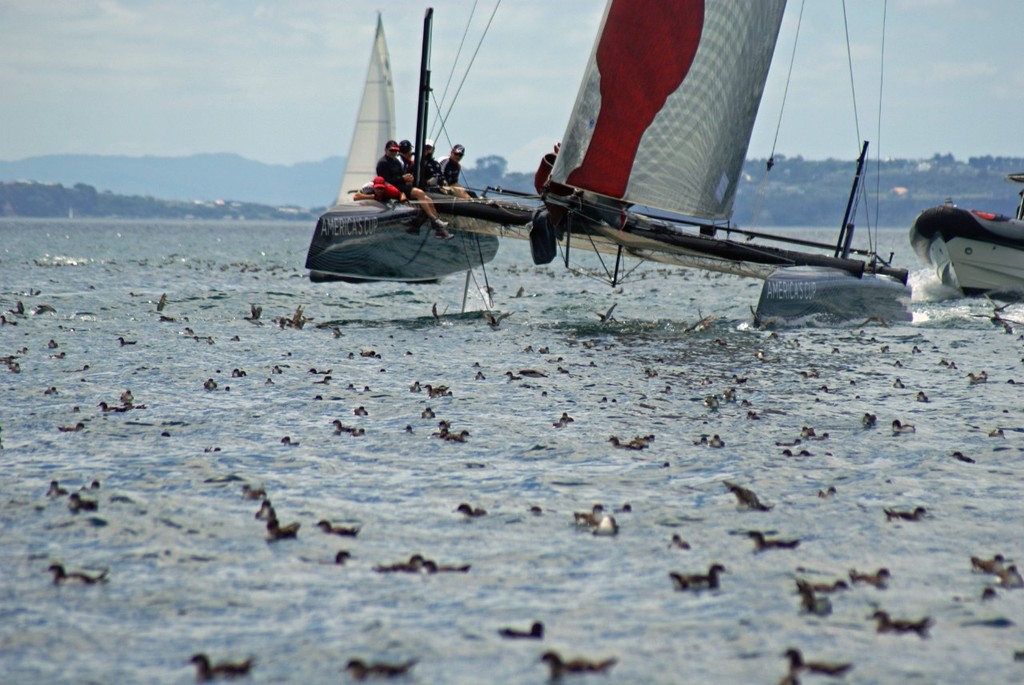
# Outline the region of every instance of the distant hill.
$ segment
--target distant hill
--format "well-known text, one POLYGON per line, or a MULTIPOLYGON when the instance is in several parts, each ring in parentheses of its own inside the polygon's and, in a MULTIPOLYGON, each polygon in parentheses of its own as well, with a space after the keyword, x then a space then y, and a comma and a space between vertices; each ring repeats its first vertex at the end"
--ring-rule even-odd
POLYGON ((200 200, 204 201, 227 200, 268 205, 290 205, 308 208, 329 205, 336 196, 345 163, 344 157, 331 157, 318 162, 309 162, 292 165, 272 165, 250 160, 234 154, 202 154, 184 157, 73 155, 48 155, 7 162, 0 160, 0 181, 24 180, 73 186, 81 182, 114 194, 147 196, 180 201, 200 200))
MULTIPOLYGON (((265 218, 282 215, 279 206, 311 211, 286 211, 287 215, 300 219, 329 205, 335 197, 345 163, 342 156, 292 165, 268 165, 231 154, 207 154, 184 157, 135 157, 84 155, 54 155, 0 163, 0 181, 6 181, 4 216, 65 216, 70 208, 90 215, 155 216, 195 214, 197 209, 227 215, 265 218), (14 180, 66 186, 59 191, 13 184, 14 180)), ((1011 215, 1017 210, 1019 186, 1004 181, 1007 173, 1024 171, 1024 159, 987 156, 960 161, 949 155, 936 155, 929 159, 869 161, 864 195, 856 223, 883 226, 908 226, 920 211, 950 198, 960 206, 1011 215)), ((815 160, 777 155, 770 173, 765 176, 766 159, 747 160, 737 194, 733 219, 739 226, 840 226, 855 167, 853 160, 815 160)), ((464 168, 464 181, 475 189, 493 186, 532 193, 533 173, 508 172, 506 159, 492 154, 475 160, 474 168, 464 168)))

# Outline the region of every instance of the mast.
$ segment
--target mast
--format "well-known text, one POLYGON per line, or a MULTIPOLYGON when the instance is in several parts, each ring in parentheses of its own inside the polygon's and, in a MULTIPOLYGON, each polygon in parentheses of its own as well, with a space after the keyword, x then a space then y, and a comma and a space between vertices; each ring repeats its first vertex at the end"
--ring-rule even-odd
POLYGON ((849 254, 854 232, 854 226, 851 220, 856 211, 857 201, 863 176, 863 169, 869 142, 864 140, 861 152, 859 156, 853 184, 846 208, 834 255, 837 258, 847 258, 849 254))
POLYGON ((421 187, 423 171, 423 151, 425 142, 427 118, 430 95, 430 72, 429 67, 433 8, 428 7, 425 12, 423 28, 423 33, 417 106, 417 120, 414 147, 415 154, 414 187, 421 187))

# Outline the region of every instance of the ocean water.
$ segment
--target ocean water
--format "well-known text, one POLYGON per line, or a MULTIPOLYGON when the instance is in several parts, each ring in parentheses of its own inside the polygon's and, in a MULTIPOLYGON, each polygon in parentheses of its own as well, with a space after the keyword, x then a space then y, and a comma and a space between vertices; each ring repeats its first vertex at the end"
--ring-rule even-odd
POLYGON ((570 678, 601 683, 777 683, 787 673, 786 647, 800 648, 807 659, 853 662, 846 683, 1022 682, 1024 590, 998 588, 994 600, 980 599, 996 578, 971 571, 970 556, 1022 557, 1024 358, 1024 305, 1004 309, 1011 330, 991 322, 992 305, 983 299, 952 299, 908 249, 905 229, 881 230, 878 243, 914 272, 913 323, 758 331, 749 325, 760 282, 644 265, 619 289, 559 266, 533 267, 525 244, 503 244, 496 261, 469 283, 471 310, 481 287, 493 288, 496 310, 510 315, 491 328, 476 310, 461 314, 463 278, 422 286, 311 284, 302 267, 312 227, 291 223, 0 222, 0 306, 10 324, 1 325, 0 408, 0 681, 7 683, 188 683, 196 677, 189 658, 204 651, 215 661, 256 658, 248 683, 346 683, 348 659, 418 663, 399 683, 540 683, 549 679, 542 652, 618 661, 608 674, 570 678), (794 580, 828 581, 883 567, 892 572, 887 590, 859 584, 831 596, 831 614, 803 614, 794 580), (269 542, 255 502, 240 496, 245 483, 265 487, 282 523, 301 522, 297 539, 269 542), (447 565, 471 564, 467 573, 377 573, 373 567, 406 560, 415 552, 447 565), (718 591, 676 592, 668 573, 704 573, 715 561, 727 568, 718 591), (618 536, 602 538, 575 524, 573 512, 617 507, 618 536), (876 632, 875 609, 906 619, 933 618, 929 637, 876 632), (71 513, 65 497, 46 497, 52 479, 73 491, 97 481, 98 511, 71 513), (47 568, 58 561, 73 571, 110 572, 102 585, 54 584, 47 568), (765 513, 739 508, 724 479, 749 488, 773 508, 765 513), (800 540, 799 548, 754 552, 750 530, 800 540), (543 641, 504 640, 498 628, 526 628, 536 619, 546 626, 543 641), (323 534, 314 524, 321 519, 362 527, 356 539, 323 534), (924 520, 888 522, 883 509, 926 507, 924 520), (655 436, 645 450, 615 448, 612 437, 655 436), (441 418, 469 436, 459 443, 434 436, 441 418), (128 389, 143 409, 104 413, 128 389), (414 383, 449 386, 452 396, 431 398, 414 383), (454 511, 462 501, 488 511, 470 520, 454 511), (279 326, 300 308, 309 321, 301 328, 279 326), (334 431, 333 420, 366 430, 360 437, 334 431), (912 434, 892 434, 893 418, 917 426, 912 434), (689 541, 690 550, 669 548, 673 533, 689 541), (331 563, 340 548, 352 553, 344 566, 331 563), (713 434, 725 441, 719 449, 699 443, 713 434), (247 321, 252 304, 263 308, 258 322, 247 321), (877 427, 864 428, 864 413, 877 414, 877 427), (972 385, 967 376, 985 371, 988 381, 972 385), (530 368, 546 375, 509 380, 530 368), (598 318, 614 304, 613 323, 598 318), (563 411, 575 421, 556 428, 563 411))

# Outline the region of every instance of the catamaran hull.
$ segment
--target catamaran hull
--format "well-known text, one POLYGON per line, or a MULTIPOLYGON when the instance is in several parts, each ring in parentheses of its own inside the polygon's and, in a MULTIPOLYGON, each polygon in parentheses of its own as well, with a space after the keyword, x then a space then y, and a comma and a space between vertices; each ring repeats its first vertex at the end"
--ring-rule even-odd
POLYGON ((528 225, 533 217, 534 208, 510 202, 486 200, 461 200, 448 195, 430 193, 439 215, 449 222, 448 230, 455 236, 450 240, 440 239, 416 207, 402 204, 383 204, 370 200, 342 203, 329 210, 319 218, 307 255, 306 265, 314 282, 333 281, 361 282, 369 281, 432 282, 451 274, 467 271, 490 262, 496 256, 503 227, 528 225))
POLYGON ((911 320, 911 288, 899 280, 885 275, 866 273, 858 277, 841 269, 817 266, 790 266, 777 269, 765 279, 754 320, 761 325, 812 323, 831 324, 872 320, 888 323, 911 320))
POLYGON ((967 295, 987 294, 1014 299, 1024 298, 1024 222, 1001 215, 962 209, 948 204, 924 210, 916 219, 910 230, 910 242, 921 259, 934 266, 937 276, 943 284, 960 290, 967 295))
POLYGON ((315 282, 334 281, 361 282, 370 281, 431 282, 448 275, 473 269, 494 259, 498 248, 498 239, 493 236, 454 231, 454 239, 441 240, 424 221, 417 208, 403 205, 384 205, 371 200, 340 204, 322 215, 318 221, 308 250, 305 267, 310 270, 310 279, 315 282))

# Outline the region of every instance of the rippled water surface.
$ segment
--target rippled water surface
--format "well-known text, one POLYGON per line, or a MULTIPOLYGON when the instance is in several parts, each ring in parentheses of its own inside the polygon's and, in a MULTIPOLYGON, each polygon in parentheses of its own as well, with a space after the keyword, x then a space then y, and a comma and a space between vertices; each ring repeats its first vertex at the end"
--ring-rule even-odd
POLYGON ((0 476, 0 669, 3 683, 193 682, 192 653, 207 652, 215 661, 255 656, 250 682, 345 683, 348 659, 419 661, 402 683, 540 683, 549 676, 540 654, 619 659, 608 676, 580 676, 581 683, 776 683, 788 672, 783 650, 798 646, 808 659, 854 662, 847 683, 1020 682, 1024 591, 998 588, 995 600, 980 600, 996 578, 971 571, 970 556, 1022 558, 1022 348, 1016 321, 1024 322, 1024 305, 1007 307, 1008 333, 985 300, 951 299, 913 259, 903 229, 881 232, 881 249, 916 270, 913 323, 758 331, 748 325, 760 282, 644 265, 618 290, 555 265, 534 268, 525 245, 507 244, 468 290, 493 287, 496 311, 511 314, 494 329, 476 311, 460 314, 464 279, 420 286, 311 284, 302 268, 311 228, 305 225, 0 221, 0 305, 9 324, 0 326, 2 461, 0 476), (884 567, 893 573, 887 590, 859 585, 831 596, 830 615, 803 614, 794 578, 827 581, 884 567), (269 543, 255 502, 241 497, 243 483, 265 487, 283 523, 301 522, 298 539, 269 543), (447 565, 472 565, 467 573, 411 574, 374 572, 416 552, 447 565), (870 616, 878 607, 898 618, 933 618, 930 636, 879 634, 870 616), (726 567, 719 591, 675 592, 667 573, 703 573, 715 561, 726 567), (597 503, 614 510, 621 531, 614 537, 593 536, 572 517, 597 503), (99 480, 97 512, 70 513, 66 497, 46 497, 51 479, 73 491, 99 480), (47 566, 59 561, 73 571, 110 571, 103 586, 53 585, 47 566), (802 541, 797 549, 755 553, 749 530, 802 541), (772 510, 739 509, 723 479, 751 488, 772 510), (537 619, 546 625, 543 642, 499 638, 500 627, 526 628, 537 619), (326 535, 314 525, 321 519, 362 527, 356 539, 326 535), (887 522, 883 508, 928 510, 921 522, 887 522), (655 436, 646 450, 615 448, 611 437, 655 436), (469 436, 459 443, 434 436, 441 418, 469 436), (141 409, 102 412, 98 402, 118 406, 127 389, 141 409), (446 398, 409 390, 416 383, 449 386, 446 398), (462 501, 488 511, 471 521, 453 511, 462 501), (302 328, 277 325, 299 308, 308 320, 302 328), (916 425, 914 434, 893 435, 892 419, 916 425), (674 533, 691 543, 688 550, 669 548, 674 533), (335 433, 335 419, 366 434, 335 433), (331 562, 340 548, 353 555, 342 567, 331 562), (864 413, 877 414, 877 428, 862 426, 864 413), (247 321, 252 304, 263 308, 259 321, 247 321), (717 433, 725 447, 698 444, 717 433), (806 426, 819 437, 796 442, 806 426), (614 304, 614 323, 598 320, 614 304), (565 411, 574 422, 553 426, 565 411))

